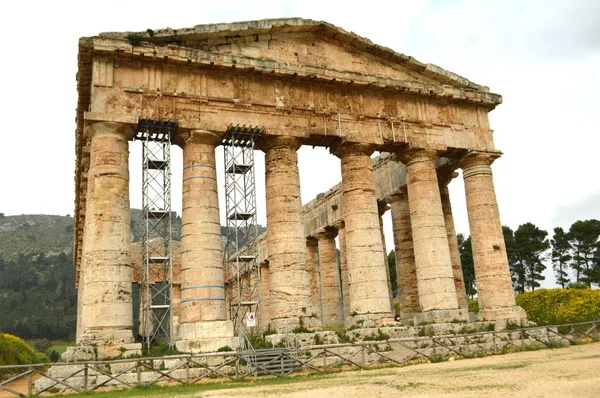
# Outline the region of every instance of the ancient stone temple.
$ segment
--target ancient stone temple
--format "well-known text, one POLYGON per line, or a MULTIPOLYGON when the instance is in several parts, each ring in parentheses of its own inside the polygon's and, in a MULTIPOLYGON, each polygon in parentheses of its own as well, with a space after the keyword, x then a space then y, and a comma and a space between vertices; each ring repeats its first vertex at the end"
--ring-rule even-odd
POLYGON ((502 154, 495 147, 487 113, 501 103, 501 97, 484 87, 434 65, 425 64, 328 23, 302 19, 277 19, 141 32, 107 33, 80 39, 76 144, 75 260, 78 276, 78 319, 77 342, 82 350, 94 346, 100 357, 114 356, 124 349, 134 351, 132 292, 133 269, 130 239, 128 142, 136 135, 140 119, 177 120, 177 133, 172 142, 183 149, 183 236, 178 263, 177 346, 183 350, 207 350, 235 344, 230 317, 225 304, 223 257, 220 234, 215 152, 230 125, 256 126, 264 130, 256 147, 266 155, 266 199, 267 231, 260 244, 262 325, 281 333, 302 325, 313 330, 332 327, 375 327, 393 322, 393 303, 400 303, 401 317, 417 324, 470 321, 447 185, 461 168, 464 179, 480 309, 479 320, 493 321, 524 320, 524 311, 515 304, 490 165, 502 154), (297 151, 303 145, 327 147, 340 161, 342 183, 302 207, 297 151), (392 298, 380 216, 389 209, 392 214, 399 293, 392 298), (370 158, 376 151, 384 155, 377 160, 370 158), (340 263, 337 258, 336 237, 339 243, 340 263))

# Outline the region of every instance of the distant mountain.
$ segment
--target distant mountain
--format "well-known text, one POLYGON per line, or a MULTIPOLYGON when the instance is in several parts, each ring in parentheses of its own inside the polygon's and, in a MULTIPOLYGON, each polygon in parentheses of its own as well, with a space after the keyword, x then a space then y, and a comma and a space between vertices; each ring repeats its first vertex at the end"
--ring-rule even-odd
POLYGON ((47 255, 51 255, 63 253, 71 253, 73 244, 73 218, 69 216, 47 215, 18 215, 16 216, 0 216, 0 258, 7 260, 17 260, 20 254, 26 255, 38 253, 43 253, 47 255))

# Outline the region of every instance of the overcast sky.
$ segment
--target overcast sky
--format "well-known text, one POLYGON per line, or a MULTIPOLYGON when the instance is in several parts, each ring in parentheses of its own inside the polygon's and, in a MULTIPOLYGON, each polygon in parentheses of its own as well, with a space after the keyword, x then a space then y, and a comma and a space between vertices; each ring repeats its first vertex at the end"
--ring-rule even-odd
MULTIPOLYGON (((490 114, 496 146, 506 154, 493 165, 494 178, 503 224, 515 229, 524 222, 532 222, 550 233, 555 226, 567 228, 578 219, 600 218, 600 178, 598 174, 600 135, 598 124, 600 99, 600 1, 486 1, 464 0, 428 1, 212 1, 121 1, 92 2, 22 1, 3 4, 0 28, 4 56, 0 66, 4 79, 2 87, 3 119, 1 152, 3 164, 0 173, 0 211, 7 215, 26 214, 73 214, 74 188, 74 143, 78 38, 108 31, 142 31, 167 27, 180 28, 201 24, 287 17, 300 17, 327 21, 425 63, 432 63, 459 74, 502 95, 505 102, 490 114)), ((303 204, 340 181, 339 160, 322 148, 299 150, 303 204)), ((462 177, 452 182, 450 187, 457 231, 469 235, 462 177)), ((130 144, 131 207, 141 207, 140 151, 136 144, 130 144)), ((181 150, 174 148, 174 210, 181 211, 181 150)), ((264 225, 264 156, 257 152, 257 169, 259 220, 264 225)), ((385 217, 387 249, 393 249, 390 214, 385 217)), ((548 272, 546 286, 553 286, 553 276, 548 272)), ((217 161, 222 167, 222 151, 217 152, 217 161)))

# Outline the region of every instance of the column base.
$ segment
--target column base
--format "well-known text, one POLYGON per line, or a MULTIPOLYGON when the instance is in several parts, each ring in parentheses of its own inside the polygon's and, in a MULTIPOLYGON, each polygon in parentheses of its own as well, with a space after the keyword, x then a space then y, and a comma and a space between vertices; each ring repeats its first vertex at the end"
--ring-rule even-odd
POLYGON ((126 357, 132 355, 137 355, 141 354, 141 343, 135 343, 131 330, 100 330, 96 331, 88 331, 83 333, 77 341, 77 347, 69 347, 63 358, 66 362, 71 362, 81 360, 88 360, 91 354, 94 360, 100 360, 112 358, 119 356, 126 357))
POLYGON ((467 309, 450 309, 448 310, 435 310, 424 312, 417 314, 413 317, 415 326, 431 324, 448 323, 469 323, 469 314, 467 309))
POLYGON ((494 321, 497 329, 501 330, 505 328, 508 322, 514 323, 525 326, 535 325, 533 322, 527 321, 527 315, 524 309, 518 306, 514 306, 512 307, 508 307, 496 309, 481 310, 478 314, 478 321, 494 321))
POLYGON ((310 333, 323 330, 321 318, 317 317, 307 316, 303 316, 299 318, 289 318, 271 319, 270 324, 270 329, 280 334, 291 333, 310 333))
POLYGON ((391 319, 393 322, 393 317, 391 313, 381 313, 379 314, 365 314, 351 315, 345 319, 344 325, 346 329, 365 328, 373 328, 380 327, 382 320, 387 319, 391 319))
POLYGON ((64 362, 74 362, 89 361, 111 359, 117 357, 127 358, 133 355, 141 355, 142 351, 142 347, 141 343, 129 343, 127 344, 103 344, 68 347, 61 357, 64 362))
POLYGON ((234 350, 238 348, 239 344, 238 338, 234 336, 232 321, 209 321, 205 322, 180 324, 179 329, 179 340, 175 342, 175 346, 179 351, 189 353, 197 353, 216 352, 219 348, 228 347, 234 350))

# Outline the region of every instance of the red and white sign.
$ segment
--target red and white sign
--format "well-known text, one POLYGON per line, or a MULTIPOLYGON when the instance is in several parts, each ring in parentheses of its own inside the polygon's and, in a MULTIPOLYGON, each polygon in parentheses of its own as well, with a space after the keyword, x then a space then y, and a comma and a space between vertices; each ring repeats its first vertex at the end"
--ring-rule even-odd
POLYGON ((247 327, 255 327, 256 325, 256 320, 255 313, 251 312, 250 312, 246 314, 246 323, 247 327))

